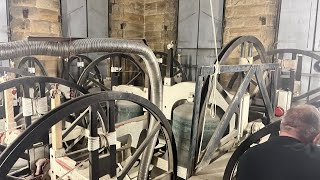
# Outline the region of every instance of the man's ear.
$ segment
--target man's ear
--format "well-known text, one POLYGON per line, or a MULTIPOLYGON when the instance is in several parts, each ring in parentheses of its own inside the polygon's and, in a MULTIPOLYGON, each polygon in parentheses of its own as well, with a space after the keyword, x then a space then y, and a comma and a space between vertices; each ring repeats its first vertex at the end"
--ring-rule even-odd
POLYGON ((313 142, 313 144, 318 145, 320 145, 320 133, 318 134, 317 135, 314 139, 313 142))

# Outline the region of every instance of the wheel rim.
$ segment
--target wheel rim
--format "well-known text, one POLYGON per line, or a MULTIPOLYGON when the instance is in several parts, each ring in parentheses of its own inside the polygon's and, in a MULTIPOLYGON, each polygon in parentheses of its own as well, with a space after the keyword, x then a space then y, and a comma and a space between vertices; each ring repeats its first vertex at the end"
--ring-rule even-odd
POLYGON ((269 134, 275 133, 279 132, 280 128, 280 121, 277 121, 261 129, 255 133, 251 135, 243 142, 237 148, 232 155, 227 165, 223 176, 223 180, 230 180, 234 177, 234 173, 240 158, 245 152, 245 151, 249 149, 252 144, 257 142, 258 141, 263 137, 269 134))
MULTIPOLYGON (((166 132, 165 134, 171 144, 168 144, 170 160, 168 165, 171 176, 174 180, 176 173, 176 161, 175 163, 176 156, 174 140, 171 129, 169 123, 165 118, 165 117, 162 113, 157 107, 147 100, 135 95, 126 93, 111 92, 107 93, 103 92, 99 93, 84 95, 72 100, 67 102, 56 108, 52 110, 34 123, 25 131, 1 154, 0 159, 1 165, 0 163, 1 176, 4 177, 7 175, 14 163, 27 147, 36 142, 40 135, 46 133, 50 127, 58 122, 63 118, 64 114, 69 114, 73 112, 75 108, 82 109, 93 104, 106 101, 123 100, 127 100, 138 104, 142 106, 146 109, 159 121, 152 132, 157 132, 160 127, 166 132)), ((119 177, 122 177, 126 174, 120 174, 119 177)), ((141 145, 142 149, 141 153, 143 152, 143 148, 141 145)), ((153 139, 151 136, 149 140, 153 139)), ((146 141, 146 146, 148 143, 146 141)))
POLYGON ((35 68, 35 65, 37 65, 41 72, 41 75, 46 76, 48 76, 48 74, 44 66, 37 58, 33 57, 25 57, 19 62, 18 67, 18 69, 33 68, 35 68))

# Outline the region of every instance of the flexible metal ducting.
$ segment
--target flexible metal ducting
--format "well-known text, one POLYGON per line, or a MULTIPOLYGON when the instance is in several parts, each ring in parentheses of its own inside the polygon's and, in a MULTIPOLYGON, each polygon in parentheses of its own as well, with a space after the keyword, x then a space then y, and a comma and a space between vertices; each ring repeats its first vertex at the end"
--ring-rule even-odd
POLYGON ((34 55, 66 56, 68 57, 72 55, 95 52, 115 52, 132 53, 140 55, 144 60, 149 76, 150 74, 151 88, 151 101, 160 108, 162 103, 162 95, 161 76, 160 71, 157 60, 153 53, 151 49, 141 42, 140 41, 136 41, 120 39, 112 39, 99 38, 95 39, 84 39, 76 40, 69 42, 57 42, 35 41, 18 41, 6 43, 0 43, 0 59, 7 59, 20 57, 34 55))
MULTIPOLYGON (((86 53, 99 52, 114 52, 131 53, 138 54, 145 62, 149 77, 150 81, 151 93, 151 102, 158 106, 162 110, 162 82, 160 69, 156 58, 151 49, 140 41, 126 40, 122 39, 100 38, 96 38, 94 39, 83 39, 71 41, 59 42, 35 41, 18 41, 6 43, 0 43, 0 59, 8 59, 34 55, 64 56, 68 57, 74 55, 86 53)), ((139 173, 139 179, 148 179, 148 167, 146 167, 151 161, 153 149, 156 143, 157 138, 154 138, 151 144, 149 145, 147 150, 142 159, 141 166, 139 173)), ((155 123, 155 119, 151 118, 149 131, 151 131, 155 123)))

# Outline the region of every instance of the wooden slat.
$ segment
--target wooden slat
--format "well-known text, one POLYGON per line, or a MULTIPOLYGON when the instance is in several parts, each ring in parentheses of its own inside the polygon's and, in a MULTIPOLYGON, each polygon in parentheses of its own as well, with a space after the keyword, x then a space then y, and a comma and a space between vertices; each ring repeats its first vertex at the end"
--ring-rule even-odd
MULTIPOLYGON (((14 117, 14 113, 13 100, 12 88, 5 90, 4 93, 5 106, 6 122, 10 130, 12 124, 15 123, 14 117)), ((5 81, 12 79, 12 74, 10 73, 6 76, 5 81)))
MULTIPOLYGON (((57 150, 61 149, 63 147, 62 140, 62 123, 61 121, 59 122, 53 126, 52 127, 52 149, 56 151, 57 150)), ((51 100, 51 109, 53 109, 61 104, 60 97, 60 92, 59 94, 58 90, 54 90, 51 100)))
POLYGON ((13 100, 12 89, 8 89, 4 91, 5 106, 6 120, 7 123, 12 123, 16 122, 14 120, 14 115, 13 100))

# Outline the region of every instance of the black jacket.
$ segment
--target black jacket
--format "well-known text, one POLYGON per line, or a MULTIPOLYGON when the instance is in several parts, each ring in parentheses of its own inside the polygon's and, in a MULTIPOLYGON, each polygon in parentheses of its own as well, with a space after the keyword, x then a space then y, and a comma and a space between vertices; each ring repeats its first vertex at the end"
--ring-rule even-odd
POLYGON ((253 147, 246 151, 244 155, 240 159, 238 166, 237 173, 237 180, 320 180, 320 147, 313 145, 306 145, 293 138, 288 137, 278 136, 279 137, 274 137, 268 141, 262 144, 253 147))

